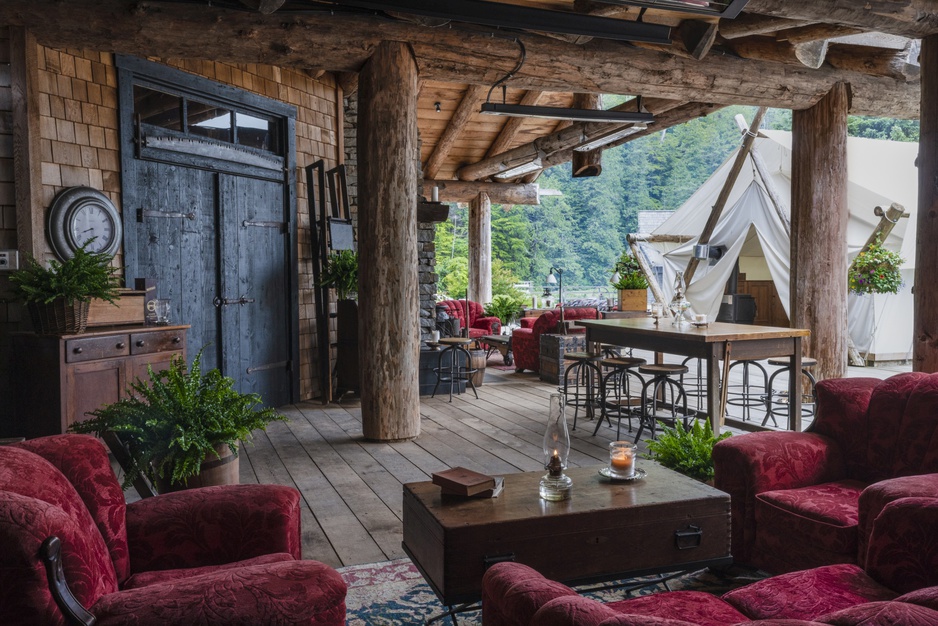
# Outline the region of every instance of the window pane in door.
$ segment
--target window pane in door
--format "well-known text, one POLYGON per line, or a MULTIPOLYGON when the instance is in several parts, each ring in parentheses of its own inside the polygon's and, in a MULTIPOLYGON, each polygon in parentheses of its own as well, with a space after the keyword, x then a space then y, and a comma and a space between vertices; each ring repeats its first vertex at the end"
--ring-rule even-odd
POLYGON ((142 123, 178 131, 182 130, 181 122, 182 98, 178 96, 173 95, 138 85, 134 85, 134 112, 139 118, 142 123))
POLYGON ((188 100, 187 107, 187 126, 190 134, 206 137, 221 141, 232 142, 232 113, 228 109, 194 100, 188 100))
POLYGON ((237 144, 280 154, 278 138, 278 123, 273 120, 241 112, 235 114, 237 133, 237 144))

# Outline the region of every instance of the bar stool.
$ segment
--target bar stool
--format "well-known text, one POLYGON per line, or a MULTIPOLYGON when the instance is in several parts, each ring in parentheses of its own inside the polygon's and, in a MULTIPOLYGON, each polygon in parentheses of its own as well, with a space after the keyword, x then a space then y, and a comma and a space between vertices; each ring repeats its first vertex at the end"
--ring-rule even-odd
POLYGON ((671 378, 673 376, 680 376, 688 373, 689 368, 681 364, 646 364, 638 368, 639 373, 648 375, 652 377, 643 384, 642 395, 641 419, 639 429, 635 439, 635 443, 639 442, 643 430, 647 427, 651 430, 652 438, 655 438, 657 421, 668 422, 673 428, 680 418, 685 429, 689 428, 689 421, 693 414, 687 408, 687 396, 679 379, 671 378), (666 402, 669 389, 671 393, 671 405, 670 416, 658 417, 657 412, 659 390, 661 394, 661 402, 666 402), (679 411, 678 402, 683 403, 679 411), (649 405, 651 409, 650 415, 648 411, 649 405), (650 387, 651 393, 647 393, 650 387))
POLYGON ((704 376, 704 370, 701 357, 687 357, 680 364, 686 366, 690 369, 689 363, 695 362, 695 367, 693 373, 680 375, 680 382, 684 386, 685 392, 688 398, 695 398, 695 409, 698 411, 704 410, 701 408, 706 405, 707 385, 704 376))
MULTIPOLYGON (((768 364, 779 368, 770 375, 767 385, 764 404, 766 411, 765 417, 761 423, 764 427, 770 418, 776 427, 778 426, 775 416, 787 417, 789 413, 789 393, 787 389, 778 392, 774 392, 774 384, 776 377, 783 373, 791 373, 792 357, 769 358, 768 364)), ((809 357, 802 357, 802 375, 807 378, 810 386, 810 393, 802 393, 802 417, 813 417, 816 413, 816 379, 809 370, 817 365, 817 360, 809 357)))
POLYGON ((641 407, 643 396, 632 396, 633 385, 636 392, 643 389, 645 381, 634 369, 646 363, 646 359, 627 357, 618 357, 614 358, 604 358, 600 363, 600 368, 609 370, 603 379, 601 389, 602 396, 601 403, 602 414, 592 434, 596 435, 604 418, 611 425, 610 414, 617 418, 616 440, 620 440, 621 418, 626 417, 629 423, 629 432, 632 432, 632 419, 637 407, 641 407))
POLYGON ((449 403, 452 400, 454 385, 459 395, 459 383, 464 382, 471 388, 477 400, 478 394, 471 378, 478 370, 472 366, 471 356, 467 348, 474 340, 462 337, 445 337, 440 339, 439 344, 446 346, 440 353, 438 367, 433 369, 438 378, 430 398, 434 397, 440 383, 449 384, 449 403), (447 365, 445 359, 449 357, 447 365), (465 359, 460 363, 460 358, 465 359))
POLYGON ((574 407, 574 418, 572 430, 575 431, 579 409, 584 407, 588 419, 593 419, 595 406, 597 397, 602 398, 602 390, 597 396, 595 388, 596 384, 602 385, 602 375, 598 364, 603 358, 603 354, 592 354, 585 352, 570 352, 564 354, 564 359, 575 362, 569 367, 565 368, 562 388, 557 389, 565 394, 566 405, 574 407))
POLYGON ((764 407, 768 386, 768 375, 766 369, 758 361, 751 359, 740 359, 735 361, 730 366, 729 371, 730 375, 735 367, 742 366, 742 383, 733 385, 729 383, 730 377, 722 383, 727 386, 727 405, 738 406, 742 407, 742 421, 749 421, 752 407, 764 407), (757 393, 753 391, 753 384, 750 379, 750 372, 753 368, 761 373, 762 379, 761 390, 757 393))

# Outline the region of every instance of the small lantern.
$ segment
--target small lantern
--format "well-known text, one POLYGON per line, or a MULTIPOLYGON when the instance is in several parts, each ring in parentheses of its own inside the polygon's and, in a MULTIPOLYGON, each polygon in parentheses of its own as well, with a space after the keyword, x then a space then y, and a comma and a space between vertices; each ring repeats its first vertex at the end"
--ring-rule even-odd
POLYGON ((570 438, 564 414, 565 398, 562 394, 551 394, 550 398, 548 423, 543 442, 543 448, 545 468, 548 472, 540 481, 539 492, 542 499, 550 501, 561 501, 569 498, 573 480, 564 474, 571 445, 570 438))

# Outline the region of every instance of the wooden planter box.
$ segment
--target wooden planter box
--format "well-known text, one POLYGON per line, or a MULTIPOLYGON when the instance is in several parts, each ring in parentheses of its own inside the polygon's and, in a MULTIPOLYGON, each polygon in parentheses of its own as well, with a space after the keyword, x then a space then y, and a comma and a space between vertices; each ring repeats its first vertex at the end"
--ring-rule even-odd
POLYGON ((97 299, 91 301, 88 316, 88 326, 103 326, 133 324, 143 324, 145 315, 145 301, 146 291, 128 290, 122 290, 114 305, 106 301, 97 299))
POLYGON ((631 289, 629 290, 619 290, 619 311, 647 311, 647 289, 631 289))

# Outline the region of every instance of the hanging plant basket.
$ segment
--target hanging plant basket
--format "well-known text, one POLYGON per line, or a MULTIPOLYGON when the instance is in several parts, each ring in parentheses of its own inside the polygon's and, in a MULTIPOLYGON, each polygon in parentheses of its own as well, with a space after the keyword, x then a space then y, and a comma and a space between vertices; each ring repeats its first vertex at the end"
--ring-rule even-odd
POLYGON ((75 300, 70 304, 66 298, 57 298, 48 303, 38 302, 28 302, 27 307, 30 314, 34 329, 37 334, 48 335, 59 335, 76 334, 84 332, 87 325, 90 302, 75 300))
POLYGON ((878 239, 860 252, 848 270, 848 285, 851 292, 859 294, 891 293, 896 294, 902 286, 901 267, 905 260, 900 255, 884 248, 878 239))

